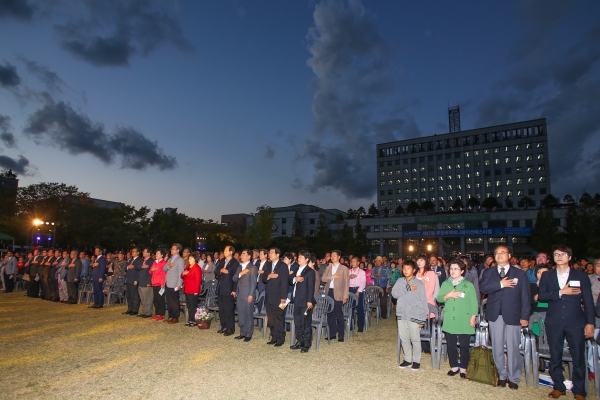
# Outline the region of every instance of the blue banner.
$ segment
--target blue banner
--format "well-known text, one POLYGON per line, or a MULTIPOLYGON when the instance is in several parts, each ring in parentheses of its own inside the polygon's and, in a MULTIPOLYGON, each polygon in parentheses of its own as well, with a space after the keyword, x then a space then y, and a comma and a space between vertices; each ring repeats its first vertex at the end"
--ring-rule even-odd
POLYGON ((531 227, 517 227, 513 228, 491 228, 469 229, 448 229, 426 230, 416 230, 402 231, 402 237, 408 238, 421 237, 445 237, 452 236, 456 237, 473 236, 523 236, 530 235, 533 228, 531 227))

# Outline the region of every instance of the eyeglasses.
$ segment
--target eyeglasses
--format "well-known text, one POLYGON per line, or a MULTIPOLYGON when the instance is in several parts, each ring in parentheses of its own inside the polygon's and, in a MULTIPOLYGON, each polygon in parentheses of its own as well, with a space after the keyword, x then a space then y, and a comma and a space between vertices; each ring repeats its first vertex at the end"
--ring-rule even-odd
POLYGON ((570 256, 566 253, 555 253, 552 255, 556 258, 560 258, 566 257, 570 256))
POLYGON ((451 268, 448 270, 453 271, 461 271, 461 272, 463 271, 459 268, 451 268))
POLYGON ((508 252, 504 251, 498 251, 493 253, 495 254, 493 255, 502 255, 509 254, 508 252))

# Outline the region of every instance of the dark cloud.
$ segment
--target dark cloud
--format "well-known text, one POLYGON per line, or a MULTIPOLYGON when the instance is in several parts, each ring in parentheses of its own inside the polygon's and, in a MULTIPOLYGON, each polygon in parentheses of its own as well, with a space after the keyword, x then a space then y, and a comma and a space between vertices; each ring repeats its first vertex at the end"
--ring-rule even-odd
POLYGON ((10 123, 10 119, 8 116, 0 115, 0 141, 2 141, 7 148, 12 148, 16 147, 16 140, 14 135, 12 132, 12 127, 10 123))
POLYGON ((58 33, 63 47, 76 57, 96 66, 128 66, 131 56, 136 55, 148 56, 160 45, 168 43, 185 53, 193 51, 193 46, 184 37, 179 23, 166 10, 160 9, 160 3, 147 0, 104 0, 100 2, 94 1, 83 2, 87 16, 54 26, 58 33))
POLYGON ((35 168, 30 163, 28 159, 20 155, 18 159, 14 159, 8 156, 0 155, 0 168, 10 169, 14 172, 18 174, 29 176, 33 175, 35 168))
POLYGON ((600 137, 600 49, 600 24, 594 25, 582 35, 574 34, 569 42, 560 32, 565 29, 570 29, 567 22, 574 3, 566 2, 521 2, 522 34, 509 54, 506 77, 497 84, 490 95, 481 100, 477 109, 479 127, 542 117, 547 117, 550 148, 553 193, 559 197, 567 193, 577 194, 581 191, 582 182, 572 177, 585 177, 587 186, 600 187, 600 175, 588 173, 589 160, 585 164, 577 161, 589 158, 590 141, 597 141, 600 137), (545 5, 539 8, 535 4, 545 5))
POLYGON ((0 3, 0 18, 14 18, 19 20, 28 21, 32 19, 34 12, 34 8, 29 4, 27 0, 2 0, 0 3))
POLYGON ((275 151, 271 145, 267 145, 265 155, 267 158, 272 159, 275 157, 275 151))
POLYGON ((307 63, 316 75, 316 79, 312 86, 315 92, 312 109, 315 120, 311 138, 305 142, 304 154, 312 161, 314 172, 313 182, 307 186, 314 191, 322 189, 335 189, 351 199, 370 198, 375 194, 375 143, 396 140, 405 137, 419 136, 420 132, 412 118, 400 118, 397 113, 385 112, 382 104, 395 88, 389 58, 390 50, 377 28, 374 15, 363 7, 360 1, 354 0, 346 2, 330 0, 316 5, 313 16, 315 24, 308 32, 310 58, 307 63))
POLYGON ((0 85, 4 88, 12 88, 17 86, 21 83, 21 79, 18 75, 16 67, 5 61, 5 65, 0 65, 0 85))
POLYGON ((92 121, 85 114, 79 113, 63 102, 49 101, 44 107, 38 110, 29 117, 24 132, 37 143, 46 142, 69 152, 74 155, 85 153, 91 154, 106 164, 113 164, 117 158, 121 160, 121 167, 140 170, 154 166, 162 170, 175 168, 177 163, 174 157, 165 155, 163 150, 159 148, 157 143, 149 140, 141 133, 131 128, 117 128, 114 134, 107 133, 103 125, 92 121))
POLYGON ((22 55, 18 55, 17 58, 25 64, 27 71, 35 76, 43 82, 49 92, 54 93, 62 93, 62 88, 66 86, 65 82, 54 72, 47 67, 36 62, 28 59, 22 55))

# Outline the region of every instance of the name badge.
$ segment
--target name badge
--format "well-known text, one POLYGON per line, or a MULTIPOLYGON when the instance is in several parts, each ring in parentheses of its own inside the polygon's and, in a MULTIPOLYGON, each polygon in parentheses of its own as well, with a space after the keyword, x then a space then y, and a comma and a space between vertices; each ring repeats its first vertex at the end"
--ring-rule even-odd
POLYGON ((580 286, 580 281, 569 281, 569 286, 571 287, 575 287, 579 288, 580 286))

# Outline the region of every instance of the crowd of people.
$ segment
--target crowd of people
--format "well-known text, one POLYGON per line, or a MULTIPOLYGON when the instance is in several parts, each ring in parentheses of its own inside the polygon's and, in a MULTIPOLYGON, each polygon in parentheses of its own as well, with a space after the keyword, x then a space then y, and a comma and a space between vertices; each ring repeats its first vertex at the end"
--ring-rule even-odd
MULTIPOLYGON (((343 306, 352 292, 359 298, 355 312, 358 333, 365 329, 363 293, 368 285, 381 288, 380 304, 382 319, 388 316, 388 303, 394 308, 404 356, 400 368, 420 369, 421 353, 430 353, 429 342, 421 342, 420 329, 434 318, 438 309, 443 306, 444 316, 442 328, 446 336, 450 369, 447 375, 466 378, 466 368, 469 363, 469 346, 483 299, 500 386, 518 389, 522 368, 522 361, 519 351, 522 327, 527 327, 532 313, 545 312, 545 324, 551 352, 549 371, 554 383, 550 397, 556 398, 565 392, 562 364, 563 343, 566 337, 573 360, 573 392, 576 398, 585 398, 585 339, 598 334, 596 319, 600 284, 600 258, 591 264, 584 257, 574 261, 571 249, 562 245, 555 246, 551 254, 540 252, 534 257, 514 257, 506 246, 499 246, 479 264, 464 255, 447 260, 434 254, 418 256, 408 259, 379 256, 372 260, 352 255, 345 257, 336 249, 320 259, 306 251, 283 253, 278 248, 235 251, 233 245, 213 254, 193 252, 175 243, 169 250, 132 247, 128 252, 105 253, 101 247, 96 247, 91 255, 82 251, 36 250, 26 255, 8 252, 2 261, 2 291, 12 292, 17 276, 27 282, 27 296, 70 304, 77 303, 79 283, 90 280, 93 286, 94 302, 89 308, 102 309, 104 304, 104 284, 123 282, 127 299, 126 314, 177 324, 180 316, 180 289, 185 295, 189 327, 196 324, 194 316, 203 286, 210 282, 216 282, 220 325, 217 331, 227 337, 236 334, 235 311, 238 316, 239 333, 234 339, 251 341, 254 330, 255 293, 265 293, 264 302, 270 334, 269 345, 282 346, 286 337, 285 308, 292 301, 296 341, 290 349, 308 352, 312 344, 312 313, 320 294, 333 298, 334 308, 327 316, 331 340, 344 341, 345 328, 343 306)), ((594 375, 593 362, 589 359, 590 380, 594 375)))

